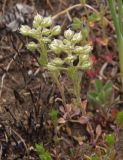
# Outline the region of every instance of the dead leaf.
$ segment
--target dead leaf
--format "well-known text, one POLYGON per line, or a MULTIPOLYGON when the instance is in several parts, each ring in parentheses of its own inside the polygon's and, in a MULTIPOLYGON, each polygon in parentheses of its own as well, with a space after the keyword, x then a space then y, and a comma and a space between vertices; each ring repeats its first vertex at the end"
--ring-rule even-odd
POLYGON ((96 130, 96 135, 99 137, 101 135, 102 131, 101 125, 97 125, 96 130))
POLYGON ((63 124, 67 122, 66 121, 64 118, 59 118, 58 121, 59 124, 63 124))
POLYGON ((76 137, 78 136, 73 136, 73 137, 79 144, 80 145, 84 144, 83 143, 83 137, 80 136, 76 137))
POLYGON ((72 109, 72 108, 71 104, 66 104, 66 108, 68 113, 70 113, 72 109))
POLYGON ((85 116, 81 116, 78 120, 70 120, 70 122, 73 122, 81 124, 87 124, 89 120, 89 117, 85 116))
POLYGON ((89 118, 85 116, 81 116, 78 120, 78 123, 83 124, 87 124, 89 120, 89 118))
POLYGON ((82 101, 81 106, 83 111, 84 110, 86 113, 87 105, 87 100, 83 100, 85 101, 82 101))
POLYGON ((71 119, 72 118, 76 116, 80 115, 81 111, 80 112, 80 108, 77 108, 75 112, 71 115, 71 119))
POLYGON ((72 135, 72 132, 70 128, 68 127, 66 127, 66 131, 69 137, 70 136, 72 135))

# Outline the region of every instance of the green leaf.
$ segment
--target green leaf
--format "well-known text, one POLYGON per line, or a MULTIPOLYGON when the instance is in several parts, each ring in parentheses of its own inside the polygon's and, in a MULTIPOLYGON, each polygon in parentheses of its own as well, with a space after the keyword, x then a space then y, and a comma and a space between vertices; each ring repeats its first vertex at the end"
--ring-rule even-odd
POLYGON ((116 139, 114 134, 108 134, 107 136, 106 134, 105 140, 109 147, 113 147, 115 145, 116 139))
POLYGON ((89 27, 83 27, 82 31, 83 39, 84 39, 88 38, 89 34, 89 27))
POLYGON ((45 149, 43 145, 44 144, 36 144, 35 147, 35 149, 39 156, 41 160, 52 160, 50 153, 47 151, 45 149))
POLYGON ((118 113, 116 118, 116 122, 118 126, 119 125, 122 126, 123 124, 123 111, 119 112, 118 113))
POLYGON ((105 92, 102 90, 99 94, 98 96, 101 103, 103 105, 107 102, 107 98, 105 92))
POLYGON ((50 112, 50 116, 53 123, 57 123, 58 115, 58 111, 54 109, 50 112))
POLYGON ((101 16, 100 13, 95 12, 93 13, 88 17, 89 21, 94 22, 100 21, 101 20, 101 16))
POLYGON ((81 28, 82 22, 80 19, 75 17, 74 19, 73 17, 72 29, 76 30, 81 28))
POLYGON ((93 155, 91 158, 91 160, 99 160, 99 157, 97 155, 93 155))
POLYGON ((88 95, 89 102, 90 101, 94 101, 95 103, 96 99, 97 95, 98 96, 96 92, 90 92, 88 95))
POLYGON ((100 92, 102 90, 103 86, 101 81, 97 79, 95 82, 95 84, 96 92, 100 92))
POLYGON ((106 83, 103 88, 105 92, 108 92, 106 91, 111 92, 112 88, 112 82, 110 81, 106 83))

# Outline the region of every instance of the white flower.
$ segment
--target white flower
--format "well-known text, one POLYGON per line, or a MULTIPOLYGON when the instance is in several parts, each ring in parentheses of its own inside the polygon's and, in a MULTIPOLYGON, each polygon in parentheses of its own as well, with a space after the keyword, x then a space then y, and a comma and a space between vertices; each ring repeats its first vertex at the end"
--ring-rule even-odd
POLYGON ((42 35, 44 36, 48 36, 51 32, 49 29, 45 28, 42 30, 42 35))
POLYGON ((54 35, 55 36, 60 34, 61 30, 61 26, 58 25, 52 28, 52 35, 54 35))
POLYGON ((73 31, 69 29, 64 32, 64 37, 69 40, 71 40, 72 39, 74 35, 74 31, 73 31))
POLYGON ((25 36, 29 36, 31 32, 31 28, 29 26, 25 25, 21 25, 20 32, 21 34, 25 36))
POLYGON ((50 17, 45 17, 42 22, 42 27, 46 28, 44 27, 50 27, 52 24, 52 18, 50 17))
POLYGON ((37 43, 31 42, 27 44, 27 49, 29 49, 31 51, 35 51, 37 49, 38 45, 36 44, 37 43))
POLYGON ((38 14, 34 17, 33 26, 34 28, 38 28, 42 22, 43 21, 43 17, 39 14, 38 14))
POLYGON ((57 39, 54 39, 50 45, 49 44, 50 49, 56 53, 56 54, 60 54, 62 51, 64 46, 62 41, 57 39))
POLYGON ((80 31, 79 33, 75 33, 72 39, 71 40, 74 44, 79 43, 82 39, 82 33, 80 31))

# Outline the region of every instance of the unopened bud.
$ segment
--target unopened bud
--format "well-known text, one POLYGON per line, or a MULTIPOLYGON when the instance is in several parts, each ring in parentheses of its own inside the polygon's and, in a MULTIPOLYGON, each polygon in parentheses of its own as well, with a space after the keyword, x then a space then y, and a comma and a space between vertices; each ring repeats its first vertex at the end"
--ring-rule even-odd
POLYGON ((27 49, 29 49, 31 51, 35 51, 37 49, 38 45, 36 44, 37 43, 31 42, 27 44, 27 49))
POLYGON ((82 54, 83 52, 83 47, 79 46, 76 46, 74 50, 74 53, 78 54, 82 54))
POLYGON ((55 58, 51 63, 52 63, 52 65, 59 67, 63 65, 64 61, 63 60, 59 58, 55 58))
POLYGON ((55 35, 59 35, 61 31, 61 27, 58 25, 52 28, 52 35, 57 36, 55 35))
POLYGON ((42 22, 42 27, 50 27, 52 24, 52 18, 50 17, 45 17, 42 22))
POLYGON ((91 68, 92 66, 92 62, 91 61, 87 61, 82 64, 82 69, 87 70, 91 68))
POLYGON ((79 33, 75 33, 71 41, 75 44, 80 42, 82 39, 82 35, 80 31, 79 33))
POLYGON ((41 24, 43 20, 43 17, 41 15, 37 14, 34 18, 33 25, 34 28, 38 28, 41 24))
POLYGON ((64 59, 65 62, 70 64, 74 62, 74 60, 78 57, 71 55, 68 56, 68 57, 64 59))
POLYGON ((42 41, 45 43, 50 43, 51 41, 52 40, 46 37, 44 37, 43 39, 42 37, 42 41))
POLYGON ((60 40, 55 39, 55 41, 54 39, 50 45, 49 44, 50 49, 56 53, 56 54, 60 54, 63 49, 63 42, 60 40))
POLYGON ((72 39, 74 35, 74 31, 73 31, 69 29, 64 32, 64 37, 69 40, 71 40, 72 39))
POLYGON ((48 63, 47 68, 49 71, 54 72, 57 70, 57 67, 53 65, 50 63, 48 63))
POLYGON ((43 37, 44 36, 48 36, 51 32, 49 29, 45 28, 44 28, 42 32, 43 37))
POLYGON ((22 25, 20 29, 20 33, 25 36, 29 36, 31 32, 31 28, 30 27, 26 25, 22 25))

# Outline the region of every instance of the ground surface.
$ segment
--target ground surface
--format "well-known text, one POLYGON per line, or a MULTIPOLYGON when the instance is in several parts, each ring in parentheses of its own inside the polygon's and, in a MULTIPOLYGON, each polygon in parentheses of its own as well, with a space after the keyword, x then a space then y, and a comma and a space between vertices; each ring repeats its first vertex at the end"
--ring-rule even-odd
MULTIPOLYGON (((64 112, 64 109, 60 99, 59 91, 55 85, 39 65, 37 61, 39 54, 29 52, 24 45, 29 41, 17 32, 9 32, 5 29, 0 29, 0 105, 0 159, 5 160, 37 160, 39 159, 34 147, 36 143, 43 143, 45 147, 49 150, 54 160, 79 160, 83 159, 84 155, 91 155, 91 154, 96 146, 103 146, 103 136, 107 133, 112 133, 115 127, 114 121, 116 112, 121 109, 123 104, 122 99, 122 93, 120 90, 121 86, 119 73, 117 52, 113 26, 110 20, 109 12, 107 10, 106 17, 109 23, 102 29, 97 22, 93 27, 91 26, 89 41, 91 41, 93 45, 93 57, 94 65, 92 70, 84 74, 82 85, 81 97, 83 103, 87 109, 86 119, 89 117, 89 123, 82 119, 81 121, 77 121, 80 117, 78 109, 72 109, 72 105, 70 95, 66 94, 69 103, 67 113, 64 112), (89 110, 89 105, 87 99, 87 93, 89 89, 94 87, 95 79, 100 78, 104 83, 108 80, 111 80, 113 84, 112 98, 114 103, 109 106, 110 110, 106 115, 102 115, 98 110, 92 109, 89 110), (58 139, 56 137, 56 132, 49 115, 53 107, 58 111, 58 116, 59 120, 57 133, 58 139)), ((24 1, 16 0, 4 1, 4 0, 0 2, 0 10, 5 12, 17 3, 25 3, 29 5, 34 5, 37 12, 46 15, 56 15, 67 8, 71 6, 79 3, 79 0, 50 0, 24 1)), ((81 16, 87 16, 83 7, 78 7, 58 17, 54 22, 61 25, 64 30, 71 22, 73 17, 83 18, 81 16)), ((92 1, 88 0, 88 4, 99 11, 99 6, 92 1)), ((121 159, 122 159, 123 146, 121 141, 118 151, 121 159)), ((89 14, 93 11, 90 9, 89 14)), ((121 132, 119 137, 122 137, 121 132)), ((115 145, 119 147, 119 144, 115 145)))

